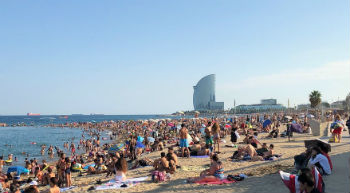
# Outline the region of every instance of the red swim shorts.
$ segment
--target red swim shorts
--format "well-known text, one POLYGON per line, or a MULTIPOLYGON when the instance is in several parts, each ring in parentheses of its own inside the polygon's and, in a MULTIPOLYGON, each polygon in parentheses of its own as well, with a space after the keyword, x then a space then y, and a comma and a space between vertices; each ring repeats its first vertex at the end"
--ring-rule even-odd
POLYGON ((344 128, 340 127, 338 128, 333 130, 333 133, 336 134, 341 134, 343 129, 344 128))

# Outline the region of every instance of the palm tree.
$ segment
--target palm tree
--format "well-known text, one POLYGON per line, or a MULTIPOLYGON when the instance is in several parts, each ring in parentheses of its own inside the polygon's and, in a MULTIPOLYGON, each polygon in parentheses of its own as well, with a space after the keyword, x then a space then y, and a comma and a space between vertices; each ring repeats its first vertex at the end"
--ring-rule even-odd
POLYGON ((311 104, 311 107, 314 108, 321 103, 321 93, 318 91, 315 90, 311 92, 309 96, 309 100, 311 104))

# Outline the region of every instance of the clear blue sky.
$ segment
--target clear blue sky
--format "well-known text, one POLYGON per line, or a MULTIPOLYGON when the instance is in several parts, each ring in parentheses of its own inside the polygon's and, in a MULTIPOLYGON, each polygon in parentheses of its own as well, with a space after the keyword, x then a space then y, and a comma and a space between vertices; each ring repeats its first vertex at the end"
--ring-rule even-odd
POLYGON ((0 114, 24 114, 28 112, 48 114, 94 113, 117 114, 147 114, 170 113, 180 110, 193 110, 192 98, 193 87, 201 77, 212 73, 216 74, 216 97, 218 101, 224 101, 226 109, 233 106, 234 98, 237 104, 259 103, 262 98, 277 98, 279 102, 286 105, 289 97, 291 105, 308 102, 308 94, 315 89, 320 90, 324 100, 331 102, 344 98, 350 91, 350 65, 349 0, 331 1, 327 0, 271 1, 222 0, 218 1, 204 0, 180 0, 98 1, 94 0, 68 1, 20 1, 0 1, 0 114))

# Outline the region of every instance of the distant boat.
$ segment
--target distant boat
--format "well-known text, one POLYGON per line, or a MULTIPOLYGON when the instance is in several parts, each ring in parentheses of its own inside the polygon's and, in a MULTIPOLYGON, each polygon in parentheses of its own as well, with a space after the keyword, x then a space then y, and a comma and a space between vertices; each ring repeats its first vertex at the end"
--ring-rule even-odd
POLYGON ((89 115, 94 116, 99 115, 103 115, 105 114, 100 114, 92 113, 89 115))
POLYGON ((38 113, 27 113, 27 116, 40 116, 40 114, 38 113))
POLYGON ((85 114, 70 114, 73 116, 80 116, 85 114))
POLYGON ((68 119, 68 116, 61 116, 58 118, 64 119, 68 119))

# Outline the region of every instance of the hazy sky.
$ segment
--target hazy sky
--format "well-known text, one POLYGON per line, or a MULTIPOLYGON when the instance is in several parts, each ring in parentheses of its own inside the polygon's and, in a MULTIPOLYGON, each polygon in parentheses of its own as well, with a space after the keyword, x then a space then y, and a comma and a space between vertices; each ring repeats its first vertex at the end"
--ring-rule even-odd
POLYGON ((240 0, 182 0, 150 0, 98 1, 94 0, 68 1, 20 1, 0 1, 0 114, 24 114, 28 112, 47 114, 94 113, 117 114, 147 114, 170 113, 180 110, 193 110, 192 96, 193 87, 201 77, 212 73, 216 74, 216 100, 225 102, 225 108, 233 107, 234 98, 237 104, 259 103, 262 98, 275 98, 281 103, 286 105, 289 97, 291 105, 308 102, 308 94, 315 89, 321 91, 324 100, 331 102, 344 98, 350 91, 350 65, 349 0, 302 0, 296 1, 240 0))

